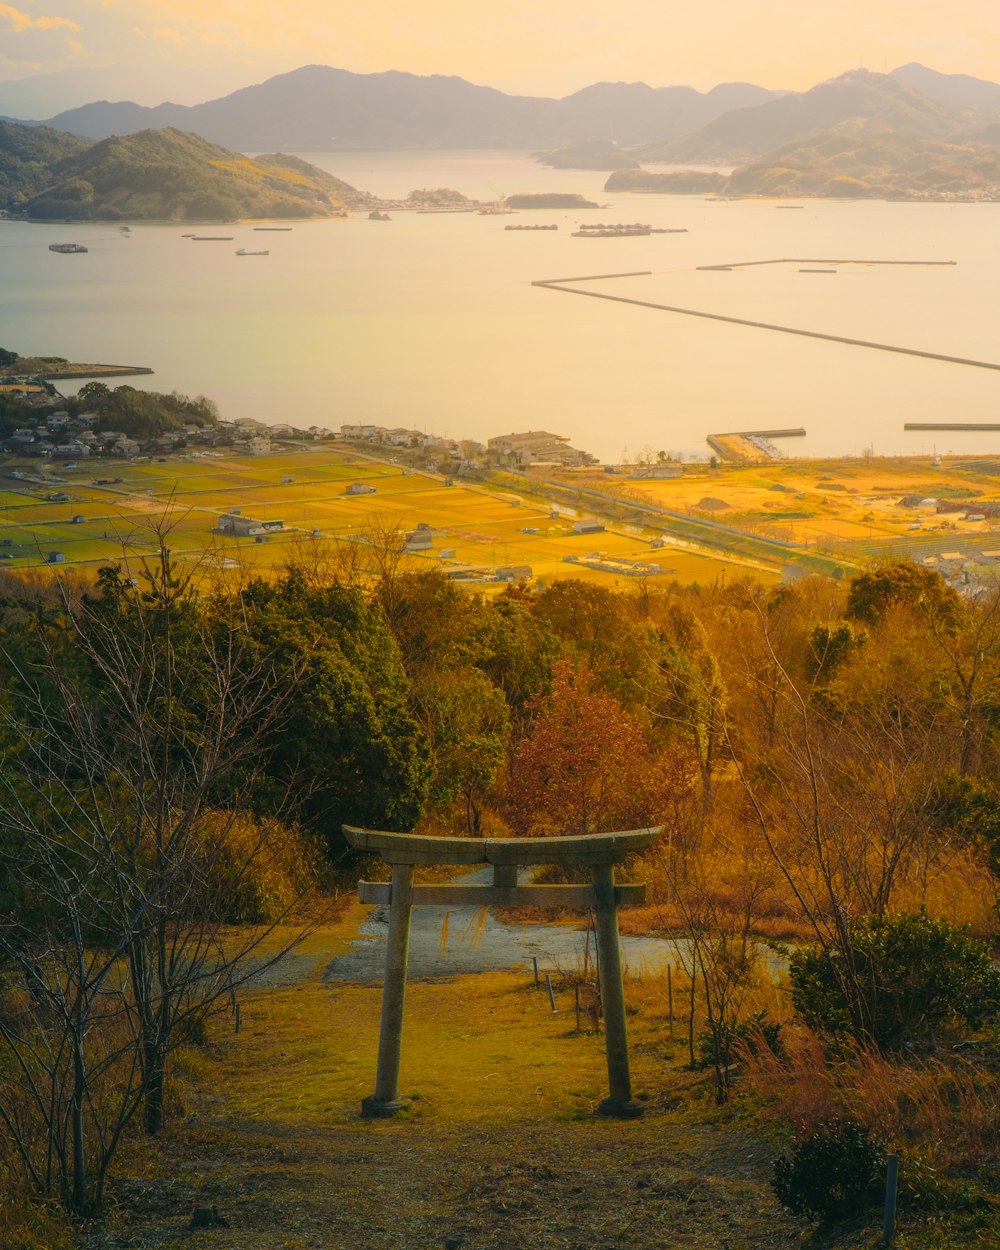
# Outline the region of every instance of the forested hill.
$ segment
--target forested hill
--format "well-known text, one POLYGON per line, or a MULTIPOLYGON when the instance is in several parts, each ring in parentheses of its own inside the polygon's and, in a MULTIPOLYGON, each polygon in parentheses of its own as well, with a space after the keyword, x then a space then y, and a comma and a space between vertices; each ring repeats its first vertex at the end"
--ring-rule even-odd
POLYGON ((242 217, 324 217, 367 204, 370 198, 344 182, 298 158, 278 153, 249 158, 198 137, 171 128, 109 138, 93 144, 53 130, 0 123, 0 206, 38 220, 107 220, 130 219, 171 220, 221 220, 242 217))
POLYGON ((86 151, 91 145, 87 140, 46 126, 32 127, 0 121, 0 206, 11 206, 43 190, 51 181, 53 168, 62 160, 86 151))

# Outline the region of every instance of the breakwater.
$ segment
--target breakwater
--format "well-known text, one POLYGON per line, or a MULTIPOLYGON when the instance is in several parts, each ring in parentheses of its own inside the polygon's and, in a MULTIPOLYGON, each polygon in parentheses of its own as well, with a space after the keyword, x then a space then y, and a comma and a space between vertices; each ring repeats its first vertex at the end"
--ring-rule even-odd
POLYGON ((904 424, 904 431, 1000 431, 1000 423, 950 422, 910 422, 904 424))
MULTIPOLYGON (((750 319, 612 294, 605 291, 582 290, 566 284, 622 277, 647 276, 651 271, 645 273, 596 275, 584 278, 536 280, 531 284, 540 288, 665 312, 851 346, 973 368, 1000 371, 1000 363, 940 353, 909 347, 750 319)), ((845 261, 835 263, 950 265, 956 262, 915 261, 905 262, 845 261)), ((701 269, 727 269, 733 266, 702 266, 701 269)), ((748 264, 762 264, 783 263, 773 261, 748 262, 748 264)))

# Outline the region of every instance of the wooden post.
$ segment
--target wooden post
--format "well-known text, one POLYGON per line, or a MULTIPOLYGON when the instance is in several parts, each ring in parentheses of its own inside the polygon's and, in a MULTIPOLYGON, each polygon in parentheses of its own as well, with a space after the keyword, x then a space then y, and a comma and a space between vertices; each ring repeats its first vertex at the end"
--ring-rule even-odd
POLYGON ((626 1019, 615 893, 614 870, 611 864, 594 865, 592 872, 597 906, 597 952, 602 1004, 605 1018, 605 1037, 609 1082, 609 1096, 598 1107, 602 1114, 626 1117, 635 1117, 642 1114, 642 1106, 632 1099, 629 1069, 626 1019))
POLYGON ((891 1244, 895 1231, 899 1161, 899 1156, 891 1153, 887 1158, 883 1238, 883 1244, 887 1246, 891 1244))
POLYGON ((393 864, 384 984, 381 1008, 379 1051, 375 1093, 362 1101, 362 1115, 367 1118, 389 1117, 406 1106, 406 1100, 399 1097, 398 1086, 410 926, 410 891, 414 867, 409 864, 393 864))
POLYGON ((672 965, 668 963, 667 968, 668 1011, 669 1027, 669 1032, 670 1040, 673 1041, 674 1037, 674 1019, 673 998, 672 975, 672 965))
POLYGON ((551 1009, 553 1013, 557 1013, 557 1009, 550 974, 546 973, 545 977, 551 1009))
POLYGON ((575 995, 575 1029, 576 1033, 580 1033, 580 990, 579 981, 574 985, 575 995))

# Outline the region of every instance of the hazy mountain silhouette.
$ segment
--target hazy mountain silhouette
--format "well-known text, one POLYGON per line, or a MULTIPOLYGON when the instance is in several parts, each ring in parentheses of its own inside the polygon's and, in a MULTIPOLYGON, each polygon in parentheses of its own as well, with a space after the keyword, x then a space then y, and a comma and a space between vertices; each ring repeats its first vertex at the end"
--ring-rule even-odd
POLYGON ((916 63, 910 63, 892 71, 891 77, 898 79, 930 98, 955 107, 989 111, 1000 111, 1000 84, 962 74, 945 74, 916 63))
POLYGON ((485 147, 508 148, 549 146, 596 138, 637 145, 682 135, 733 108, 758 104, 779 94, 747 83, 722 84, 703 94, 684 86, 654 89, 642 83, 598 83, 562 99, 514 96, 455 77, 420 76, 396 71, 364 75, 313 64, 214 100, 190 107, 167 103, 150 109, 131 103, 97 102, 57 114, 44 124, 92 139, 168 126, 192 131, 231 148, 256 150, 274 147, 303 151, 367 148, 425 147, 444 148, 485 147))
POLYGON ((644 161, 670 163, 687 162, 733 164, 756 158, 780 146, 803 140, 808 136, 850 122, 862 133, 882 133, 938 140, 963 135, 991 120, 987 114, 933 100, 898 77, 857 70, 820 84, 805 93, 790 93, 754 107, 732 110, 683 138, 642 148, 637 154, 644 161))

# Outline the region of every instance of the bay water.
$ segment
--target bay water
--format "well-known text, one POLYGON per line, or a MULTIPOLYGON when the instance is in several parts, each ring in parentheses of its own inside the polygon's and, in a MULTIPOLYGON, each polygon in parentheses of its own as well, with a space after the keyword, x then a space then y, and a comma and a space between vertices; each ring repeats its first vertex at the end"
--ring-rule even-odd
POLYGON ((186 225, 40 224, 0 221, 0 345, 28 354, 152 366, 155 375, 123 382, 215 398, 223 415, 336 429, 344 422, 370 422, 480 440, 513 430, 548 429, 608 461, 646 449, 707 455, 706 434, 743 429, 805 426, 808 435, 782 445, 795 454, 827 455, 1000 452, 1000 432, 903 432, 905 421, 1000 422, 1000 373, 717 322, 533 287, 536 279, 641 271, 650 275, 583 285, 582 289, 1000 363, 1000 204, 922 204, 855 201, 714 201, 697 197, 605 193, 602 172, 547 170, 520 152, 407 152, 300 154, 356 186, 393 199, 421 187, 451 187, 477 199, 541 191, 575 191, 603 205, 597 210, 531 210, 512 216, 394 212, 390 222, 350 219, 294 223, 291 232, 255 232, 251 223, 203 229, 186 225), (572 237, 579 223, 639 221, 688 233, 601 239, 572 237), (801 272, 831 260, 956 260, 955 266, 842 265, 832 273, 801 272), (87 255, 52 254, 50 242, 83 242, 87 255), (757 260, 783 263, 722 271, 697 267, 757 260), (506 231, 506 224, 558 224, 557 231, 506 231), (193 242, 190 231, 233 236, 232 242, 193 242), (237 248, 269 250, 267 256, 236 256, 237 248))

